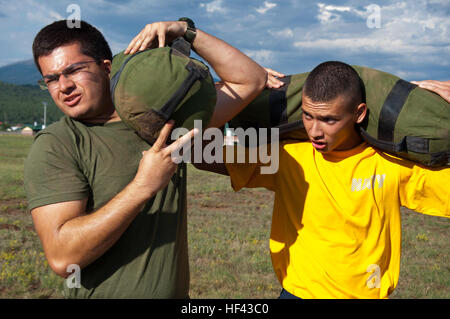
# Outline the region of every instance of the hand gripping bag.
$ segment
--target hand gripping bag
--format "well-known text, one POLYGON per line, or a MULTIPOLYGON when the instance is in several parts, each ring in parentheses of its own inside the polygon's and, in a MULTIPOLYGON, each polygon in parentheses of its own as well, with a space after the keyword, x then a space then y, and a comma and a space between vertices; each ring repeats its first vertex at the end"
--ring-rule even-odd
MULTIPOLYGON (((368 143, 385 152, 428 166, 444 166, 450 164, 450 144, 449 139, 450 117, 450 105, 438 95, 388 73, 361 66, 353 66, 359 75, 364 84, 368 114, 364 122, 359 128, 362 136, 368 143)), ((241 112, 229 122, 229 128, 279 128, 280 140, 287 139, 307 140, 308 136, 302 123, 302 87, 309 73, 302 73, 288 76, 281 79, 285 84, 281 89, 266 89, 241 112)))
POLYGON ((189 43, 180 38, 173 42, 172 46, 141 51, 131 55, 125 55, 121 52, 113 57, 110 86, 113 102, 117 112, 121 119, 142 138, 151 144, 155 142, 163 125, 170 119, 175 120, 175 127, 194 128, 194 120, 202 120, 204 128, 211 118, 216 102, 216 93, 214 82, 207 66, 198 60, 189 57, 190 51, 189 43))

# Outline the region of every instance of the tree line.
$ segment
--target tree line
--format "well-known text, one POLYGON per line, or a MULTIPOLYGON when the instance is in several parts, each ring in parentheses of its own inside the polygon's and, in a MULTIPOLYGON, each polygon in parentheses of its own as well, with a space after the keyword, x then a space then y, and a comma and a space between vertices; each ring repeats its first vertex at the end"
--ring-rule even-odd
POLYGON ((0 122, 2 122, 4 127, 7 125, 12 126, 19 124, 32 124, 36 122, 40 125, 44 124, 44 109, 43 102, 47 102, 46 117, 46 124, 48 125, 60 119, 64 115, 57 107, 53 101, 48 91, 43 91, 36 85, 16 85, 3 82, 0 81, 0 122))

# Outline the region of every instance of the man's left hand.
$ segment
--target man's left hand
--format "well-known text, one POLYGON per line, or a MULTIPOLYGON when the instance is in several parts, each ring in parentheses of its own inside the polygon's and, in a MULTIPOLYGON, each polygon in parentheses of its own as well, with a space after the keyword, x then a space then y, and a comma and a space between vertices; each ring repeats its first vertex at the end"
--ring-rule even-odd
POLYGON ((266 88, 279 88, 283 86, 284 86, 284 82, 280 81, 279 78, 281 78, 285 77, 285 75, 269 68, 264 68, 268 74, 268 78, 266 84, 266 88))
POLYGON ((127 48, 124 52, 124 54, 133 54, 139 51, 142 51, 148 48, 165 47, 166 41, 170 42, 176 38, 184 35, 187 29, 187 23, 183 21, 168 21, 164 22, 158 22, 146 25, 141 31, 130 43, 127 48))
POLYGON ((411 83, 415 84, 422 88, 429 90, 439 95, 445 100, 449 103, 450 103, 450 81, 443 81, 429 80, 425 80, 423 81, 411 81, 411 83))

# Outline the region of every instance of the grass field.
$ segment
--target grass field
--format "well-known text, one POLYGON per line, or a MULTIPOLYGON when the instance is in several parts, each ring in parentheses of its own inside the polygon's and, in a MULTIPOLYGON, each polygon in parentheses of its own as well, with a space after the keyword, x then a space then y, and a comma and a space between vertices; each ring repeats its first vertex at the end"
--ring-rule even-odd
MULTIPOLYGON (((199 171, 189 166, 188 185, 188 210, 189 252, 191 275, 191 298, 277 298, 281 288, 273 272, 268 250, 273 194, 261 189, 244 190, 237 193, 232 192, 226 177, 199 171)), ((64 281, 51 272, 45 260, 39 240, 33 228, 31 218, 26 209, 26 202, 23 187, 23 163, 32 141, 30 137, 0 135, 0 298, 62 298, 61 287, 64 281)), ((402 263, 399 283, 391 298, 450 298, 449 228, 450 224, 449 219, 422 215, 402 208, 402 263)))

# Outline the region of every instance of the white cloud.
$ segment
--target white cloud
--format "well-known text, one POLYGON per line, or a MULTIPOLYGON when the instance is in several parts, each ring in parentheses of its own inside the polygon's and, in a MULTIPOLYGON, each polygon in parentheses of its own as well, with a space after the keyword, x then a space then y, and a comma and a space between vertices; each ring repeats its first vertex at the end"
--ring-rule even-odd
POLYGON ((221 13, 226 13, 227 11, 227 9, 223 7, 222 3, 224 2, 221 0, 214 0, 214 1, 207 3, 200 3, 200 7, 205 8, 208 13, 216 13, 214 12, 221 13))
POLYGON ((54 21, 64 19, 64 17, 55 11, 49 10, 50 11, 44 10, 35 11, 31 10, 26 12, 26 17, 31 21, 37 22, 43 25, 49 24, 50 23, 54 21))
POLYGON ((296 41, 294 44, 295 47, 302 48, 324 50, 332 50, 341 49, 353 53, 357 52, 376 53, 374 52, 383 53, 394 53, 406 52, 420 54, 429 54, 436 53, 443 49, 450 52, 450 46, 437 48, 431 45, 423 45, 419 47, 414 44, 406 42, 401 39, 385 39, 384 41, 378 37, 367 38, 365 37, 353 37, 349 38, 329 39, 319 39, 311 41, 296 41))
POLYGON ((264 1, 264 6, 257 8, 256 11, 261 14, 264 14, 269 10, 277 6, 277 4, 276 3, 272 3, 267 1, 264 1))
POLYGON ((320 22, 302 33, 294 34, 293 46, 304 51, 336 53, 350 58, 355 55, 361 56, 369 54, 382 54, 390 57, 391 61, 397 61, 401 64, 426 63, 443 66, 449 63, 444 57, 450 55, 450 49, 448 31, 450 21, 443 11, 431 11, 428 7, 429 2, 422 0, 412 3, 394 2, 380 7, 381 28, 369 28, 366 20, 372 13, 367 5, 363 10, 358 7, 329 5, 322 3, 317 4, 318 13, 317 18, 320 22))
POLYGON ((317 4, 319 11, 317 17, 319 21, 323 24, 327 24, 335 22, 340 21, 341 17, 340 13, 346 12, 354 14, 358 16, 365 16, 367 11, 367 7, 365 12, 361 11, 349 6, 343 6, 327 5, 323 3, 319 3, 317 4))
POLYGON ((357 64, 372 66, 389 72, 411 77, 416 72, 433 72, 441 78, 447 78, 450 52, 448 13, 450 9, 450 0, 418 0, 414 1, 398 0, 369 1, 363 0, 320 0, 316 2, 301 0, 278 1, 274 0, 256 0, 249 2, 234 0, 209 0, 191 1, 169 0, 75 0, 30 0, 12 1, 0 0, 0 28, 5 31, 0 36, 0 47, 9 49, 0 52, 0 65, 19 59, 29 59, 31 55, 31 44, 35 34, 46 24, 70 14, 65 11, 68 5, 74 2, 80 6, 82 18, 93 24, 103 32, 114 52, 122 50, 135 35, 149 22, 173 19, 187 15, 193 19, 199 27, 227 41, 251 56, 263 65, 286 72, 302 72, 318 62, 331 58, 340 59, 357 64), (367 5, 371 3, 379 4, 381 16, 381 28, 370 29, 365 22, 371 13, 367 5))
POLYGON ((244 50, 244 53, 251 58, 261 65, 265 67, 267 67, 275 62, 275 54, 273 51, 264 49, 262 50, 244 50))
POLYGON ((324 24, 329 23, 331 23, 340 20, 340 16, 338 15, 325 10, 321 10, 323 11, 320 11, 317 17, 320 22, 324 24))
POLYGON ((287 27, 281 30, 271 30, 267 31, 273 36, 279 38, 284 38, 289 39, 294 37, 294 31, 289 27, 287 27))

